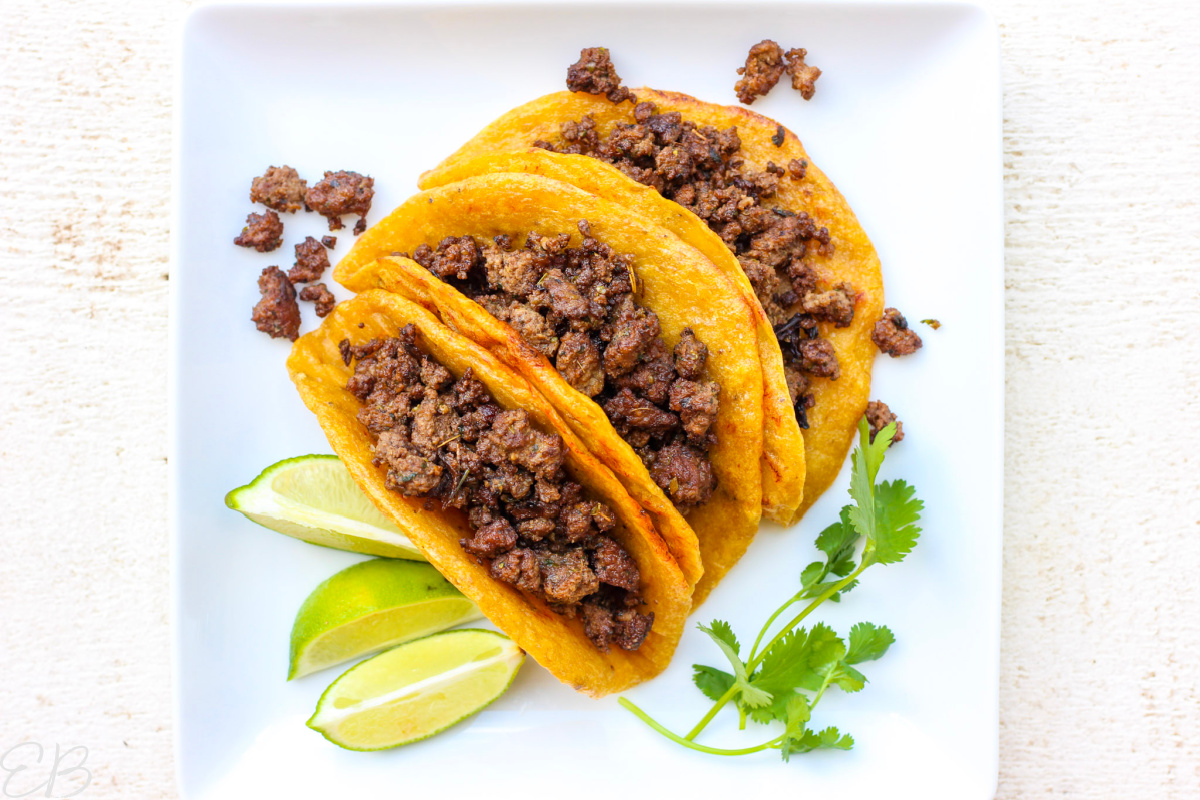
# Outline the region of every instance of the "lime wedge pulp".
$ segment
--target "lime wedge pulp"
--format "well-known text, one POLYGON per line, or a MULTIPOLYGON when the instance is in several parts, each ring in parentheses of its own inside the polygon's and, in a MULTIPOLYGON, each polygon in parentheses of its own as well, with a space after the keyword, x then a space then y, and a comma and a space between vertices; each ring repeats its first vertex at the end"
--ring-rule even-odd
POLYGON ((507 636, 491 631, 468 629, 441 633, 401 645, 352 667, 327 688, 307 724, 335 744, 350 750, 379 750, 419 741, 439 732, 483 709, 507 690, 524 659, 524 654, 507 636))
POLYGON ((250 483, 229 492, 225 499, 226 505, 269 529, 318 545, 370 555, 416 560, 425 560, 420 552, 400 529, 378 510, 357 485, 338 457, 333 455, 307 455, 280 461, 268 467, 250 483))
POLYGON ((352 566, 332 576, 317 587, 303 603, 296 616, 291 635, 289 679, 301 677, 346 661, 481 618, 478 608, 429 564, 385 559, 373 559, 352 566))

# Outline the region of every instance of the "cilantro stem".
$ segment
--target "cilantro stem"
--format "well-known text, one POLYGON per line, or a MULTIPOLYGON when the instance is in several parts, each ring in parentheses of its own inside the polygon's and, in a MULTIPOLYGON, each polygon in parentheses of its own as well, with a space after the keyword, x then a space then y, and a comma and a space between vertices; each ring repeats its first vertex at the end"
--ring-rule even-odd
POLYGON ((677 743, 691 749, 715 755, 734 756, 750 754, 768 749, 779 744, 785 738, 786 734, 782 735, 762 744, 747 748, 735 749, 716 748, 698 744, 675 734, 664 727, 628 699, 622 697, 618 699, 619 704, 636 715, 646 724, 660 734, 677 743))
POLYGON ((752 674, 754 670, 761 662, 774 644, 782 638, 820 605, 857 578, 872 562, 864 559, 858 568, 849 575, 829 588, 816 598, 797 615, 782 627, 763 649, 761 653, 750 660, 746 666, 747 673, 752 674))
POLYGON ((790 598, 773 613, 761 629, 750 652, 749 660, 753 660, 758 651, 758 648, 764 636, 776 619, 788 608, 801 599, 801 593, 797 593, 790 598))
POLYGON ((738 688, 736 684, 728 689, 725 693, 713 706, 709 711, 686 736, 685 739, 690 742, 699 734, 716 715, 734 696, 737 692, 738 688))

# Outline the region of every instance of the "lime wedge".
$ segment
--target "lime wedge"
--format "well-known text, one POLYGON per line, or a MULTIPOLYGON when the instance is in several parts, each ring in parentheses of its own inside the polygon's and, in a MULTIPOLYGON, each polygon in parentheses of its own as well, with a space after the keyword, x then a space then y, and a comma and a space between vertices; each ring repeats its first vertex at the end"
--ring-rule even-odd
POLYGON ((506 691, 523 661, 525 655, 507 636, 491 631, 468 629, 440 633, 402 645, 352 667, 327 688, 307 724, 333 743, 350 750, 381 750, 425 739, 480 711, 506 691))
POLYGON ((462 623, 483 618, 477 607, 427 563, 376 559, 354 565, 332 576, 317 587, 303 603, 296 616, 291 635, 289 681, 358 657, 441 631, 462 623))
POLYGON ((370 555, 416 560, 425 560, 420 552, 400 529, 378 510, 357 485, 338 457, 331 455, 307 455, 281 461, 268 467, 249 484, 232 490, 225 498, 226 505, 267 528, 318 545, 370 555))

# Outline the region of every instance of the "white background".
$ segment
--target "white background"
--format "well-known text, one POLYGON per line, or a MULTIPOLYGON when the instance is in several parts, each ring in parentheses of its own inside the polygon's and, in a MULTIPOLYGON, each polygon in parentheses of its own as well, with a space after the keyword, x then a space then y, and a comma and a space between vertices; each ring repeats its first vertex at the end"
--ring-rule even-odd
MULTIPOLYGON (((1193 197, 1200 175, 1196 11, 1139 2, 1053 11, 1033 5, 996 5, 1004 59, 1007 225, 1007 418, 1005 595, 1001 682, 1001 795, 1194 797, 1200 749, 1197 688, 1200 503, 1196 498, 1197 324, 1199 214, 1193 197)), ((24 740, 88 746, 94 781, 83 797, 172 797, 166 513, 166 328, 171 78, 176 23, 185 4, 131 3, 118 13, 103 3, 37 4, 9 3, 0 33, 0 221, 3 225, 1 315, 8 333, 0 356, 0 505, 7 513, 0 531, 0 750, 24 740)))

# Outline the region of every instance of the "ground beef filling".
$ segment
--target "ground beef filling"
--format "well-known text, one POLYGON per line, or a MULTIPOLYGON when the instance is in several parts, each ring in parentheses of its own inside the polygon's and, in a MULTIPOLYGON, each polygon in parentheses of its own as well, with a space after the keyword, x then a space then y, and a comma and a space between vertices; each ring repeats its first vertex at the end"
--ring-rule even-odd
POLYGON ((654 480, 683 512, 708 500, 717 482, 708 455, 717 438, 712 428, 719 409, 719 385, 704 378, 708 348, 686 328, 673 351, 662 341, 658 315, 634 301, 630 276, 631 259, 592 237, 589 223, 580 221, 581 246, 571 247, 568 233, 551 237, 530 234, 520 249, 505 235, 488 242, 468 236, 446 238, 434 248, 422 244, 413 254, 413 259, 518 331, 529 344, 551 360, 567 382, 600 404, 619 434, 641 457, 654 480))
POLYGON ((534 429, 525 410, 502 410, 469 369, 459 378, 416 348, 416 330, 409 324, 395 337, 356 346, 345 340, 339 345, 346 365, 356 362, 346 388, 364 404, 357 417, 373 438, 374 465, 385 470, 388 489, 466 512, 472 535, 459 541, 464 550, 488 568, 492 576, 546 601, 555 612, 572 618, 581 617, 587 637, 603 652, 615 645, 625 650, 638 650, 651 628, 654 616, 637 610, 643 604, 639 570, 629 553, 610 535, 617 523, 609 506, 594 499, 564 473, 564 446, 561 437, 534 429))
POLYGON ((602 136, 590 115, 562 124, 560 138, 553 142, 539 140, 533 144, 555 152, 587 155, 602 160, 692 211, 709 225, 736 255, 781 341, 791 398, 801 427, 808 427, 806 412, 815 403, 810 389, 814 379, 836 380, 840 373, 833 347, 820 338, 819 321, 842 327, 851 325, 857 302, 857 291, 846 282, 833 285, 822 276, 820 262, 834 253, 829 229, 818 226, 806 212, 797 213, 769 205, 782 180, 804 181, 808 163, 792 159, 785 167, 769 162, 762 172, 748 167, 740 155, 741 145, 736 126, 721 130, 684 120, 679 112, 659 113, 653 103, 641 102, 633 109, 631 122, 617 124, 602 136))

